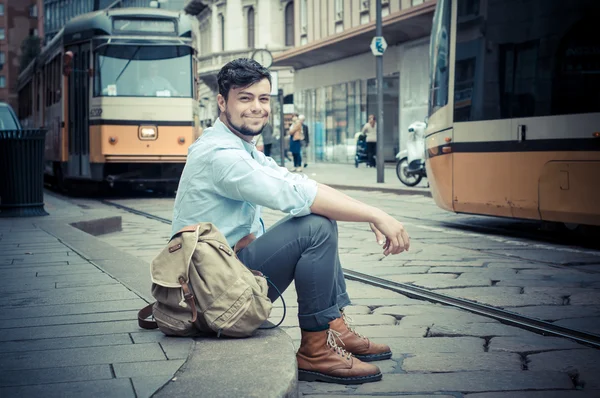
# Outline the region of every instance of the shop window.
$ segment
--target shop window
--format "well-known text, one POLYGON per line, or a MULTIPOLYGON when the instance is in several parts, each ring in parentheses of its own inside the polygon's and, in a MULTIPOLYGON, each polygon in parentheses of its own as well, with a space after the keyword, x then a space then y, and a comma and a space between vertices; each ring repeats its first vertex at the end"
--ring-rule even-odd
POLYGON ((5 30, 4 28, 0 28, 0 40, 4 40, 6 38, 5 35, 5 30))
POLYGON ((5 4, 0 4, 0 16, 3 16, 5 12, 4 5, 5 4))
POLYGON ((5 76, 0 76, 0 88, 5 88, 6 86, 6 80, 5 76))

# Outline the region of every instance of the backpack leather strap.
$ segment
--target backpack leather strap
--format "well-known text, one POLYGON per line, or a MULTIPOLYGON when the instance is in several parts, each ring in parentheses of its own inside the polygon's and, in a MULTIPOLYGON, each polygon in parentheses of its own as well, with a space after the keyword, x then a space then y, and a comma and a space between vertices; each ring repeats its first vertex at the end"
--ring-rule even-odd
POLYGON ((152 321, 147 319, 148 318, 152 315, 153 307, 154 303, 152 303, 141 309, 138 313, 138 324, 141 328, 146 329, 157 329, 158 327, 156 321, 152 321))
POLYGON ((194 296, 187 282, 183 277, 179 277, 179 283, 181 284, 183 292, 184 292, 184 299, 187 304, 191 307, 192 313, 192 323, 196 322, 197 318, 197 312, 195 304, 194 296))

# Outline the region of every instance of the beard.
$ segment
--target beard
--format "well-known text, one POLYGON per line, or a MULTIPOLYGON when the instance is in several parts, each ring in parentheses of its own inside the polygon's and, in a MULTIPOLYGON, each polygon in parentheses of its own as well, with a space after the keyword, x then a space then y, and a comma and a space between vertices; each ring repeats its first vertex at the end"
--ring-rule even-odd
POLYGON ((236 131, 245 136, 249 136, 253 137, 261 134, 266 124, 266 123, 257 131, 255 131, 251 129, 246 124, 238 125, 234 124, 231 118, 231 113, 227 110, 226 109, 225 114, 226 118, 229 125, 235 129, 236 131))

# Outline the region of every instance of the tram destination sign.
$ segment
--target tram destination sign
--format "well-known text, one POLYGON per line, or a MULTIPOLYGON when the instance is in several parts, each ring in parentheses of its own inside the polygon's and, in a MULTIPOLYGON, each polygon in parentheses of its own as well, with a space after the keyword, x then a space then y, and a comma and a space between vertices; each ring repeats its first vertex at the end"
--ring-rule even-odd
POLYGON ((122 18, 114 19, 113 26, 114 32, 125 33, 147 33, 170 34, 176 34, 176 27, 175 20, 169 19, 157 19, 135 18, 128 19, 122 18))

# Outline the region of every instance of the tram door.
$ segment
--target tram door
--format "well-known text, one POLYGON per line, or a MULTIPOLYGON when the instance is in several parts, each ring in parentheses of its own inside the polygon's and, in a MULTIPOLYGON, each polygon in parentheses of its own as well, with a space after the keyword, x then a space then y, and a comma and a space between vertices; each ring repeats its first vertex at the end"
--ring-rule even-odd
POLYGON ((90 67, 90 43, 84 43, 67 47, 65 50, 73 52, 72 71, 69 76, 68 95, 68 113, 69 117, 68 140, 69 157, 68 168, 68 176, 74 178, 87 178, 91 177, 89 160, 89 131, 88 120, 89 98, 89 84, 90 76, 88 71, 90 67))

